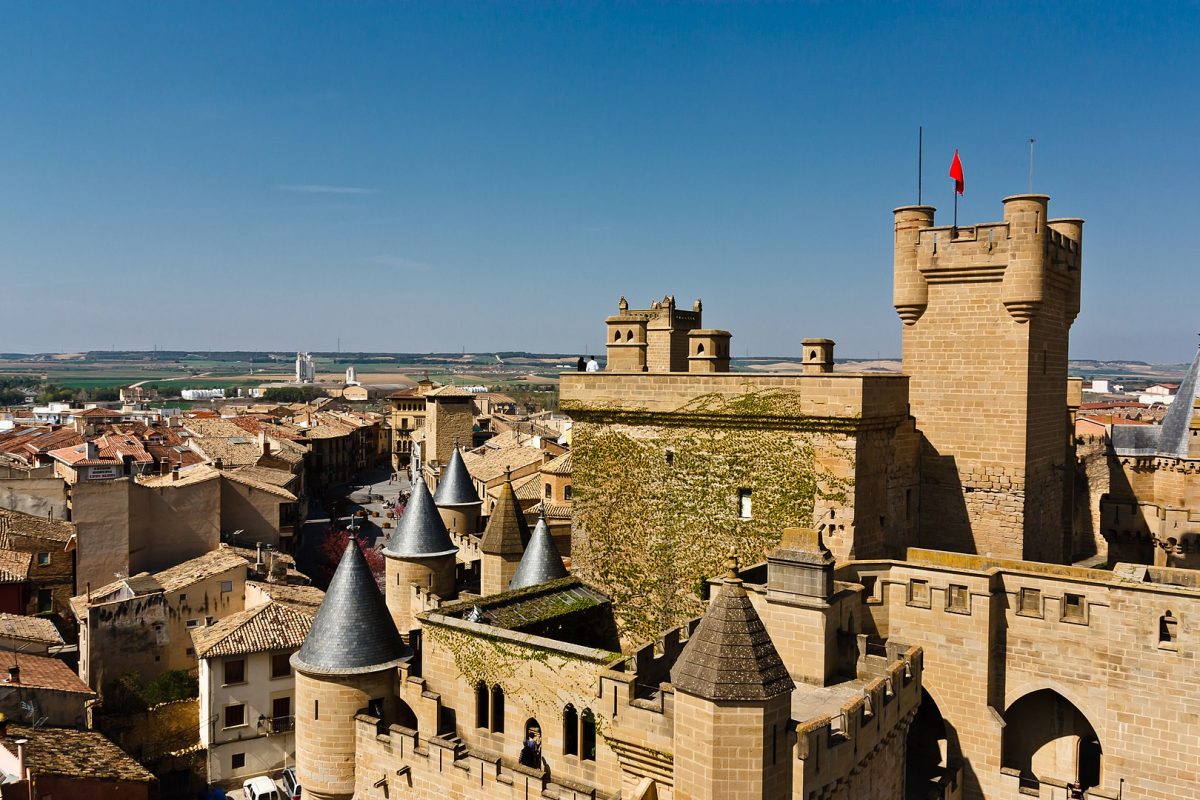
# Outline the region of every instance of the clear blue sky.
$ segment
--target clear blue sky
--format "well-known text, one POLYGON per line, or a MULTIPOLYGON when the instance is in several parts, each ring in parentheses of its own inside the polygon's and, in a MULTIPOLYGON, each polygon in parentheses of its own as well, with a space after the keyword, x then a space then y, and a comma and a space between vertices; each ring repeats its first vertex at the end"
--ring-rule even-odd
POLYGON ((1194 4, 719 4, 49 3, 5 4, 0 30, 0 350, 298 348, 362 350, 596 350, 620 294, 637 306, 671 292, 684 304, 703 297, 706 325, 731 329, 736 354, 795 354, 802 336, 834 337, 842 356, 898 355, 900 325, 891 306, 891 208, 916 201, 916 126, 926 127, 925 197, 948 221, 952 188, 946 172, 954 147, 962 151, 967 181, 960 222, 999 220, 1002 196, 1026 191, 1027 138, 1038 138, 1035 189, 1052 195, 1052 215, 1086 217, 1083 310, 1072 333, 1073 356, 1185 361, 1196 349, 1199 252, 1200 8, 1194 4))

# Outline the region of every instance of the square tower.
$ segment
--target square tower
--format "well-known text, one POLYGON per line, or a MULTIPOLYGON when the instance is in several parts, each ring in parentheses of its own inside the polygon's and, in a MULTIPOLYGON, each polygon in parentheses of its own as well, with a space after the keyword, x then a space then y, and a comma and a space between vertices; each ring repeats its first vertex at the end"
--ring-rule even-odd
POLYGON ((1067 361, 1069 330, 1079 309, 1082 219, 1048 219, 1048 196, 1020 195, 1004 199, 1004 221, 965 227, 935 227, 933 207, 921 206, 895 209, 894 304, 903 323, 903 370, 910 378, 910 409, 922 434, 919 546, 1019 559, 1060 562, 1066 559, 1070 520, 1065 512, 1071 469, 1067 400, 1067 361))

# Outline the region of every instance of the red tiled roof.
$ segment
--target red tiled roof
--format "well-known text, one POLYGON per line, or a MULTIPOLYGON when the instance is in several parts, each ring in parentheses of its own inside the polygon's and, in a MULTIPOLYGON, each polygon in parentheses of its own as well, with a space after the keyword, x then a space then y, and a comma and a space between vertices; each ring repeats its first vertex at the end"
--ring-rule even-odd
POLYGON ((49 689, 67 692, 91 695, 96 694, 66 664, 55 658, 22 653, 15 660, 20 669, 19 685, 23 687, 49 689))

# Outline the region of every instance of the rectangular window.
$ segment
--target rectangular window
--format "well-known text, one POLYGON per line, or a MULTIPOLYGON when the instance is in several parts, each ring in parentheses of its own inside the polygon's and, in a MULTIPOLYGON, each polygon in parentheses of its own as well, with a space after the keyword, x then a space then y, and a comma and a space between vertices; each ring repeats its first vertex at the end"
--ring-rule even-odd
POLYGON ((233 770, 244 769, 246 762, 246 758, 245 753, 234 753, 231 757, 231 767, 233 770))
POLYGON ((927 580, 919 579, 911 579, 909 583, 908 592, 908 604, 916 606, 929 607, 929 586, 927 580))
POLYGON ((868 601, 876 599, 876 593, 878 582, 878 576, 874 575, 863 575, 859 577, 859 582, 863 587, 863 598, 868 601))
POLYGON ((194 618, 186 620, 186 628, 195 628, 199 626, 199 619, 194 618))
POLYGON ((1062 619, 1081 622, 1086 620, 1086 609, 1083 595, 1067 593, 1064 596, 1062 608, 1062 619))
POLYGON ((240 684, 245 682, 245 659, 232 659, 224 662, 224 685, 240 684))
POLYGON ((967 586, 951 584, 947 590, 947 603, 946 607, 948 611, 963 613, 969 612, 970 608, 970 594, 967 586))
POLYGON ((245 717, 245 704, 237 704, 224 707, 224 728, 230 728, 242 726, 246 724, 245 717))
POLYGON ((37 555, 37 564, 40 566, 45 566, 51 563, 50 552, 38 552, 37 555))
POLYGON ((748 520, 752 519, 752 490, 748 489, 739 489, 738 493, 739 511, 739 519, 748 520))
POLYGON ((233 592, 233 581, 221 581, 221 592, 224 593, 233 592))
POLYGON ((1027 588, 1022 588, 1019 595, 1018 613, 1022 615, 1031 616, 1042 616, 1042 606, 1041 591, 1037 589, 1027 588))
POLYGON ((291 676, 290 658, 290 653, 276 653, 271 655, 271 675, 272 679, 286 677, 291 676))
POLYGON ((53 611, 53 598, 52 591, 48 589, 38 589, 36 598, 38 613, 49 613, 53 611))

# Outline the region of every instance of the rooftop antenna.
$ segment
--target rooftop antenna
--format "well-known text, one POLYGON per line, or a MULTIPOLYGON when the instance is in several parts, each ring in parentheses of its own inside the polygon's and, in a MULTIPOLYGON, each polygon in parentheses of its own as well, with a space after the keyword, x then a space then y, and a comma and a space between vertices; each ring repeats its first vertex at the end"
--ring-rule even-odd
POLYGON ((1029 163, 1028 186, 1028 193, 1033 194, 1034 160, 1034 148, 1036 139, 1032 137, 1028 139, 1029 147, 1029 163))
POLYGON ((918 147, 918 200, 917 205, 922 205, 923 163, 923 126, 919 126, 918 147))

